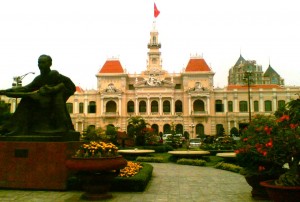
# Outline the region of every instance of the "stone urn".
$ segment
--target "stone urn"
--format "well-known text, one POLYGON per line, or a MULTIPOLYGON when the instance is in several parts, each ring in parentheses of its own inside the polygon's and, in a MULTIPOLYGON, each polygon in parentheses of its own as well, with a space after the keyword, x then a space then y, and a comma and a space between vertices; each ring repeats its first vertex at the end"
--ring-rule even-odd
POLYGON ((260 182, 260 185, 266 188, 266 189, 271 200, 275 202, 298 202, 300 198, 300 186, 286 186, 276 185, 274 181, 276 180, 268 180, 266 181, 260 182))
POLYGON ((269 196, 265 187, 261 186, 260 183, 267 180, 273 179, 277 178, 275 176, 265 175, 254 175, 250 176, 245 176, 246 182, 252 187, 251 194, 254 199, 261 200, 268 200, 269 198, 269 196))
POLYGON ((77 171, 78 176, 82 182, 82 186, 85 191, 82 196, 82 199, 87 200, 100 200, 112 198, 112 196, 109 192, 113 179, 118 175, 119 171, 127 165, 127 161, 121 156, 114 157, 89 158, 72 158, 66 161, 66 167, 71 170, 77 171))

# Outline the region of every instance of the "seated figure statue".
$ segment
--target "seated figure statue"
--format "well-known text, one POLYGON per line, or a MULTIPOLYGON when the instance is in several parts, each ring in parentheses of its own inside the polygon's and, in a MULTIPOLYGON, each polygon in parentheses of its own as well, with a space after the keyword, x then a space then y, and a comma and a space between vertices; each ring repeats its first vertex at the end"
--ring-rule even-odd
POLYGON ((18 87, 5 90, 0 90, 0 94, 10 97, 21 98, 21 100, 15 112, 9 120, 4 125, 0 126, 0 134, 6 136, 18 136, 51 135, 74 131, 74 128, 69 114, 66 107, 66 102, 70 96, 74 94, 76 88, 73 82, 67 77, 54 70, 51 70, 52 60, 50 56, 46 55, 41 55, 38 60, 38 66, 40 70, 40 74, 29 84, 23 87, 18 87))

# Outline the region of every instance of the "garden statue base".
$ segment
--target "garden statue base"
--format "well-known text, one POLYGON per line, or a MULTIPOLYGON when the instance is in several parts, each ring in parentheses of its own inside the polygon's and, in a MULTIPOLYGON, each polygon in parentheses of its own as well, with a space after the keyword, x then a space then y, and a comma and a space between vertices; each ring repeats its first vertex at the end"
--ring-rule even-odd
POLYGON ((82 143, 78 141, 66 142, 36 142, 14 141, 0 141, 0 188, 25 189, 61 190, 67 190, 67 181, 69 172, 64 163, 72 156, 74 152, 82 143))
POLYGON ((61 132, 49 132, 46 131, 42 132, 36 132, 32 133, 29 135, 25 135, 17 136, 19 135, 13 136, 0 136, 0 141, 16 141, 35 142, 56 142, 75 141, 79 141, 80 139, 80 133, 75 131, 61 132))

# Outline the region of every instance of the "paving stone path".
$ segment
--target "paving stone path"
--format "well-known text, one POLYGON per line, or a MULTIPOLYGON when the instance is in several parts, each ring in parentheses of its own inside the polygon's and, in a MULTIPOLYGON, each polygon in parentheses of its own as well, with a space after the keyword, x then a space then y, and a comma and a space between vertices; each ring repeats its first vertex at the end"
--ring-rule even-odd
MULTIPOLYGON (((154 167, 153 176, 146 189, 144 192, 112 192, 114 198, 104 201, 115 202, 255 202, 267 202, 252 199, 251 194, 251 188, 246 182, 243 176, 239 174, 227 171, 206 167, 202 167, 183 165, 168 163, 151 163, 154 167)), ((0 201, 41 202, 72 202, 85 201, 80 199, 82 192, 76 191, 43 191, 9 190, 0 190, 0 201)))

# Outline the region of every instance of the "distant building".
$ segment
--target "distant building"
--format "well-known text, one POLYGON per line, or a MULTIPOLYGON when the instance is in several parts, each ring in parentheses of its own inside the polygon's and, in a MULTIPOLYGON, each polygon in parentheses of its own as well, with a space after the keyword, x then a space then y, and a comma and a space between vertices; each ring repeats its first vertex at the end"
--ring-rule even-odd
MULTIPOLYGON (((227 135, 233 127, 241 128, 249 122, 249 97, 250 101, 251 116, 258 114, 272 114, 281 106, 289 101, 298 97, 300 87, 284 86, 284 81, 270 65, 264 73, 262 67, 254 61, 245 60, 241 55, 234 66, 229 70, 228 81, 228 86, 221 88, 213 88, 214 73, 201 56, 195 55, 190 58, 186 67, 179 73, 170 73, 163 69, 160 49, 161 45, 158 39, 158 32, 154 26, 150 33, 150 40, 148 44, 148 56, 146 68, 138 67, 141 73, 128 74, 118 58, 111 58, 106 61, 96 76, 97 82, 97 90, 84 90, 78 87, 76 92, 66 103, 76 130, 82 132, 89 127, 104 128, 110 125, 116 127, 121 131, 127 131, 128 125, 128 119, 132 116, 142 116, 157 133, 161 132, 167 135, 173 128, 178 133, 188 132, 192 138, 201 135, 215 135, 224 130, 227 135), (245 78, 246 72, 251 72, 249 90, 245 78)), ((12 106, 14 99, 10 99, 12 106)))

